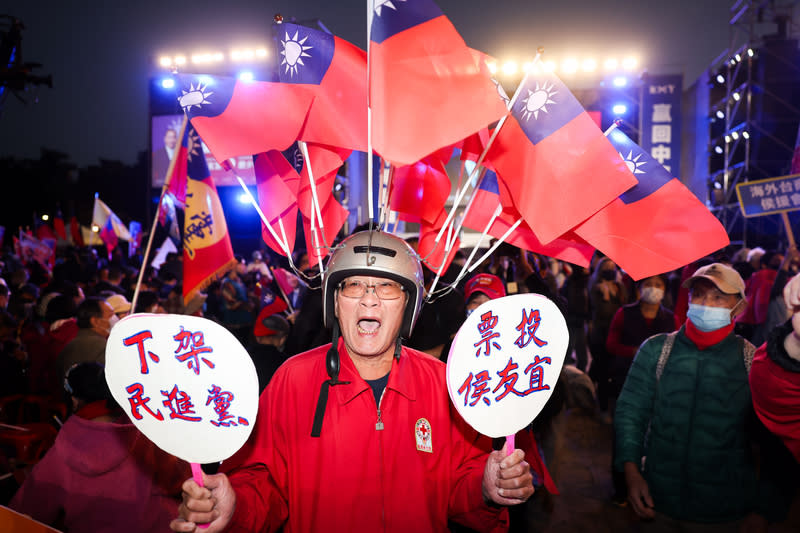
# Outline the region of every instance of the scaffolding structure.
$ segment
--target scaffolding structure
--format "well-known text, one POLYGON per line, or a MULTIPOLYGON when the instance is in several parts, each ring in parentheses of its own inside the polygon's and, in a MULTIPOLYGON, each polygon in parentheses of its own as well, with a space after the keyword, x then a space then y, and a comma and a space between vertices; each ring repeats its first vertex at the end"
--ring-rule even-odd
POLYGON ((800 34, 800 0, 735 0, 730 9, 729 29, 730 33, 729 46, 710 66, 710 91, 708 117, 710 122, 708 187, 713 210, 725 227, 733 242, 748 246, 748 234, 760 244, 776 247, 782 239, 784 229, 779 215, 744 219, 737 203, 736 185, 742 182, 780 176, 788 173, 800 120, 800 102, 792 93, 800 94, 800 67, 797 38, 800 34))

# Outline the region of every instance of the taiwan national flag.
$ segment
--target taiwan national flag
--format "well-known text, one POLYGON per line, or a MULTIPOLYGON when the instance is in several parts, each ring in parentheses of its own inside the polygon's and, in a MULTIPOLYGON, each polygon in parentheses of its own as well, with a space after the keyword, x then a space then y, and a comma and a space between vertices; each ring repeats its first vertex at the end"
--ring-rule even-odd
POLYGON ((327 201, 320 206, 324 232, 320 231, 319 224, 315 224, 316 234, 316 238, 311 230, 311 219, 304 215, 302 219, 306 243, 307 256, 310 268, 316 267, 319 261, 328 255, 328 249, 334 242, 349 214, 348 210, 341 205, 332 195, 329 195, 327 201))
POLYGON ((619 129, 615 129, 608 136, 637 184, 576 228, 575 232, 613 260, 635 280, 680 268, 729 244, 729 238, 719 220, 678 180, 670 175, 667 170, 640 147, 634 143, 619 129))
POLYGON ((218 162, 222 163, 235 156, 256 154, 270 150, 285 150, 295 141, 302 127, 314 96, 310 89, 269 81, 244 81, 226 77, 189 74, 175 76, 180 93, 178 101, 194 127, 218 162))
POLYGON ((460 239, 456 237, 453 242, 449 251, 446 253, 447 242, 451 238, 448 231, 444 232, 442 237, 438 243, 435 240, 447 217, 447 211, 443 209, 433 223, 422 220, 420 223, 420 228, 418 246, 418 254, 423 265, 435 273, 440 273, 445 274, 461 245, 460 239))
MULTIPOLYGON (((541 243, 524 221, 504 240, 509 243, 520 248, 582 266, 588 267, 595 249, 571 231, 545 245, 541 243)), ((488 169, 473 194, 469 205, 466 210, 463 225, 476 231, 483 232, 500 203, 498 182, 496 174, 488 169)), ((502 237, 521 216, 512 208, 506 207, 490 226, 488 234, 496 238, 502 237)))
POLYGON ((562 81, 550 72, 529 73, 509 117, 498 134, 487 156, 500 178, 500 189, 503 205, 513 205, 543 244, 549 243, 589 217, 635 184, 635 180, 602 132, 562 81))
POLYGON ((506 106, 499 96, 484 61, 469 49, 452 24, 432 0, 376 1, 370 13, 370 104, 372 116, 372 138, 375 151, 397 166, 412 164, 439 148, 453 144, 496 121, 506 114, 506 106))
POLYGON ((389 198, 391 210, 399 212, 401 220, 413 222, 426 221, 429 225, 435 222, 444 208, 451 189, 451 182, 446 172, 445 165, 440 159, 430 157, 411 165, 398 167, 394 169, 391 181, 391 190, 389 198))
MULTIPOLYGON (((290 254, 295 245, 298 207, 297 196, 300 184, 300 177, 295 169, 280 152, 273 150, 253 156, 259 205, 274 232, 284 241, 285 238, 290 254)), ((286 257, 287 253, 262 222, 262 237, 265 243, 273 250, 286 257)))
POLYGON ((192 127, 188 133, 189 143, 187 149, 187 170, 188 174, 183 239, 183 297, 185 306, 200 291, 229 271, 236 263, 221 203, 213 180, 210 175, 200 139, 192 127))
POLYGON ((298 138, 303 141, 319 143, 354 150, 367 151, 367 70, 366 53, 350 43, 323 31, 289 23, 274 25, 280 62, 278 75, 281 82, 297 88, 305 87, 315 95, 298 138))

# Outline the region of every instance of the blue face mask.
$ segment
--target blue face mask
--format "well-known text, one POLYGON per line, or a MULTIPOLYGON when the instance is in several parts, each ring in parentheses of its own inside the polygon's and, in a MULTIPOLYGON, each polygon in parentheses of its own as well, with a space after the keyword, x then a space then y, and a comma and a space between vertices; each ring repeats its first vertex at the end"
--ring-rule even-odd
POLYGON ((687 316, 698 329, 705 332, 710 332, 728 326, 731 322, 731 308, 712 307, 695 304, 690 303, 687 316))

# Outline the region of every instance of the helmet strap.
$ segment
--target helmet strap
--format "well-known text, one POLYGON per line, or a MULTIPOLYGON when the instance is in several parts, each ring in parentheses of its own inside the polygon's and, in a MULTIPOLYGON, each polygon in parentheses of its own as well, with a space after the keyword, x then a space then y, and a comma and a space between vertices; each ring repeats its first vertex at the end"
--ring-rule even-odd
POLYGON ((398 336, 396 340, 394 355, 395 358, 398 362, 400 359, 401 352, 402 346, 402 340, 400 336, 398 336))
POLYGON ((311 434, 312 437, 320 437, 323 420, 328 398, 329 388, 332 386, 351 383, 346 381, 339 381, 338 377, 340 369, 340 359, 338 351, 338 344, 340 333, 338 320, 332 325, 332 343, 326 355, 326 368, 329 378, 322 383, 315 412, 311 434))

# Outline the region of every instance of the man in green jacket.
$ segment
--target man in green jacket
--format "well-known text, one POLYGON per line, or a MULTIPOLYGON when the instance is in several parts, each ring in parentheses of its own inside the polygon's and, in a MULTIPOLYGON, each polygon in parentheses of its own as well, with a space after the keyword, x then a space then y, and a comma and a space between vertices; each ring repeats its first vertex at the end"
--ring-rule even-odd
POLYGON ((733 319, 745 309, 745 285, 740 275, 728 266, 714 262, 699 269, 683 285, 689 289, 689 309, 686 322, 677 333, 656 335, 645 341, 639 349, 618 400, 615 414, 616 450, 615 469, 624 470, 629 492, 628 499, 634 511, 643 518, 644 531, 766 531, 773 492, 766 482, 759 480, 751 451, 752 424, 754 420, 747 374, 755 347, 733 332, 733 319))

